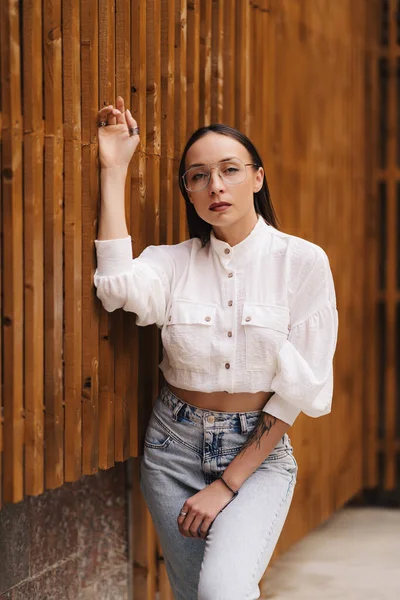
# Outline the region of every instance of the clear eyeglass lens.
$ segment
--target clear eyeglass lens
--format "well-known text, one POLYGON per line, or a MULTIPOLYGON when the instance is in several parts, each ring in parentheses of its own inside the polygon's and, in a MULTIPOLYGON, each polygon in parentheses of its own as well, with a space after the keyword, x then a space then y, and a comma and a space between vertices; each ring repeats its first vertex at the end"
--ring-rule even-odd
MULTIPOLYGON (((217 164, 219 174, 223 181, 228 184, 238 184, 244 181, 247 175, 245 163, 237 159, 233 159, 235 160, 223 161, 217 164)), ((184 178, 185 186, 188 191, 200 191, 207 186, 210 178, 211 171, 209 165, 205 165, 200 167, 193 167, 186 172, 184 178)))

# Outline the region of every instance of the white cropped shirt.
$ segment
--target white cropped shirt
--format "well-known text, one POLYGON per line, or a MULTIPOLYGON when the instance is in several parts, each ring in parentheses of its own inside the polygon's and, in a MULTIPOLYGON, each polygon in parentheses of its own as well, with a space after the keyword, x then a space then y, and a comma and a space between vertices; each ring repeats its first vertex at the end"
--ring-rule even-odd
POLYGON ((197 237, 175 245, 149 246, 133 260, 131 238, 95 241, 97 256, 97 267, 94 278, 97 294, 106 310, 111 312, 119 308, 135 313, 137 325, 143 326, 155 323, 162 330, 163 358, 160 367, 168 383, 184 389, 208 392, 225 391, 229 393, 242 392, 275 391, 263 410, 291 425, 301 411, 313 418, 327 414, 331 411, 333 384, 333 357, 336 346, 338 326, 335 291, 328 258, 322 248, 306 240, 277 230, 259 217, 256 225, 248 237, 233 247, 211 234, 210 241, 204 248, 197 237))

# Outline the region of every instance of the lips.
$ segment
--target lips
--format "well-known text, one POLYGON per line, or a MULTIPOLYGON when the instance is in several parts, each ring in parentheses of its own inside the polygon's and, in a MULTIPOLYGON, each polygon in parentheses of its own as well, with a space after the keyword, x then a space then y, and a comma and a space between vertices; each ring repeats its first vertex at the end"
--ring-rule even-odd
POLYGON ((209 207, 209 210, 222 209, 220 208, 232 206, 232 205, 226 202, 214 202, 216 203, 212 203, 209 207))

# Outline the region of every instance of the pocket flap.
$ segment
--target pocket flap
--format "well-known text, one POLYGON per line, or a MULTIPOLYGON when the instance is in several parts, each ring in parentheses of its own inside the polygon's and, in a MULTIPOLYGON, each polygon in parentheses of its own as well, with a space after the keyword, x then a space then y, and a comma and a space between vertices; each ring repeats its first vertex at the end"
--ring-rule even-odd
POLYGON ((180 324, 194 324, 210 326, 215 323, 216 307, 205 304, 199 304, 184 300, 173 300, 166 321, 167 325, 180 324))
POLYGON ((290 312, 288 308, 286 307, 275 305, 262 305, 245 302, 243 307, 242 326, 253 326, 264 327, 288 334, 289 330, 290 312))

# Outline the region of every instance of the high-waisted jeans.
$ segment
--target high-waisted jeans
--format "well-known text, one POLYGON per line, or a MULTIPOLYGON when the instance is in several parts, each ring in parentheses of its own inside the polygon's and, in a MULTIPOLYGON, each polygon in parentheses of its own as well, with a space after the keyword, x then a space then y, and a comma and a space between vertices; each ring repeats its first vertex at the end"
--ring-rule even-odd
POLYGON ((245 412, 222 412, 196 408, 177 397, 165 386, 156 402, 146 431, 144 455, 141 464, 141 489, 150 512, 163 550, 165 563, 175 600, 254 600, 260 597, 259 582, 268 564, 281 532, 291 503, 297 475, 297 467, 289 437, 285 434, 270 454, 259 467, 241 486, 238 496, 219 513, 210 528, 206 540, 185 537, 178 531, 177 518, 185 501, 211 483, 227 468, 255 427, 261 411, 245 412))

